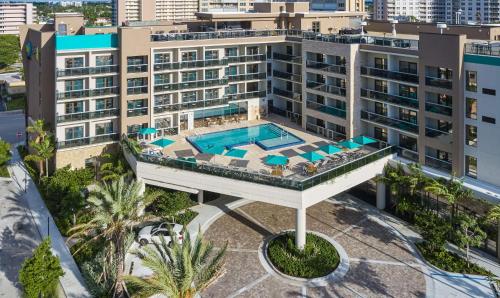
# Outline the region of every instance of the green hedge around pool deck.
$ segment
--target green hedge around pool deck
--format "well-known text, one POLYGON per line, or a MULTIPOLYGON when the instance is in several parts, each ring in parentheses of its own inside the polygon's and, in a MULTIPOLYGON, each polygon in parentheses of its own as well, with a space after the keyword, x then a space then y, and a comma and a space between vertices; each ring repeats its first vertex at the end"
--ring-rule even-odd
POLYGON ((335 248, 330 242, 323 238, 314 234, 306 233, 306 244, 303 250, 297 249, 295 245, 295 232, 288 232, 278 236, 270 241, 267 248, 267 253, 270 260, 274 267, 284 274, 295 277, 304 278, 315 278, 325 276, 337 268, 340 260, 339 254, 335 248))

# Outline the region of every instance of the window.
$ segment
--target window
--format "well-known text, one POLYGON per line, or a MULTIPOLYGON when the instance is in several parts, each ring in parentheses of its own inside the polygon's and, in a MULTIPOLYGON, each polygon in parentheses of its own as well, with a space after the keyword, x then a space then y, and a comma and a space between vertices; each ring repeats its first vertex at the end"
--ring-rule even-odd
POLYGON ((182 82, 186 82, 195 81, 197 80, 197 75, 196 71, 192 71, 188 72, 182 72, 182 82))
POLYGON ((135 78, 131 79, 127 79, 127 94, 136 94, 147 93, 148 91, 147 82, 147 78, 135 78))
POLYGON ((170 117, 167 117, 163 118, 155 119, 155 128, 160 129, 164 128, 168 128, 172 127, 172 120, 170 117))
POLYGON ((466 155, 465 158, 465 168, 466 175, 472 178, 477 179, 477 158, 475 157, 466 155))
POLYGON ((106 55, 102 56, 97 56, 96 59, 96 66, 106 66, 113 65, 113 56, 111 55, 106 55))
POLYGON ((384 58, 377 57, 375 58, 374 59, 374 67, 378 69, 387 69, 387 60, 384 58))
MULTIPOLYGON (((259 91, 259 86, 258 82, 249 82, 248 84, 247 82, 246 88, 246 92, 254 92, 259 91)), ((269 80, 268 82, 270 82, 269 80)))
POLYGON ((476 92, 477 90, 477 72, 475 71, 466 71, 466 89, 467 91, 476 92))
POLYGON ((208 50, 206 51, 205 52, 205 60, 215 60, 219 59, 219 57, 218 53, 220 53, 216 50, 208 50))
POLYGON ((477 127, 475 126, 470 125, 466 125, 466 143, 467 145, 476 147, 477 145, 477 127))
POLYGON ((219 90, 217 89, 208 89, 206 90, 205 91, 205 100, 217 99, 219 96, 219 90))
POLYGON ((445 94, 436 94, 436 100, 438 104, 448 106, 452 106, 452 96, 445 94))
POLYGON ((67 24, 58 24, 57 29, 58 27, 58 35, 67 35, 67 24))
POLYGON ((197 52, 195 51, 191 51, 189 52, 183 52, 181 55, 182 62, 183 61, 196 61, 197 57, 197 52))
POLYGON ((257 46, 250 46, 252 47, 247 47, 246 52, 247 55, 257 55, 259 52, 259 50, 257 46))
POLYGON ((314 21, 316 22, 312 22, 312 31, 318 33, 320 32, 320 22, 314 21))
POLYGON ((470 119, 477 119, 477 100, 472 98, 466 98, 466 117, 470 119))
POLYGON ((130 134, 134 134, 138 132, 141 128, 147 128, 148 126, 148 124, 146 123, 141 124, 137 124, 129 125, 127 127, 127 133, 130 134))
POLYGON ((410 122, 410 123, 417 124, 417 112, 412 110, 401 108, 399 110, 399 119, 403 121, 410 122))
POLYGON ((65 113, 67 114, 78 113, 82 113, 84 110, 84 102, 82 101, 75 101, 77 102, 73 102, 67 103, 65 105, 65 113))
POLYGON ((136 100, 128 100, 127 103, 127 116, 129 117, 147 115, 148 110, 147 107, 147 99, 138 99, 136 100))
POLYGON ((154 105, 157 106, 162 106, 171 104, 171 94, 164 94, 160 95, 156 95, 154 101, 154 105))
POLYGON ((238 92, 238 88, 237 84, 232 84, 227 87, 226 86, 225 93, 228 94, 237 94, 238 92))
POLYGON ((205 70, 205 80, 207 80, 218 79, 219 75, 219 71, 216 69, 212 69, 208 70, 205 70))
POLYGON ((182 92, 181 94, 182 102, 189 102, 196 101, 197 99, 197 92, 195 91, 190 91, 188 92, 182 92))
POLYGON ((238 71, 237 66, 228 66, 227 68, 226 66, 225 73, 227 76, 236 75, 238 74, 238 71))
POLYGON ((75 127, 69 127, 65 129, 65 140, 71 140, 76 139, 83 138, 83 131, 84 127, 82 126, 79 126, 75 127))
POLYGON ((399 61, 399 71, 402 72, 406 73, 417 74, 418 70, 417 67, 417 63, 404 61, 399 61))
POLYGON ((83 90, 84 88, 84 80, 82 79, 77 79, 75 80, 66 80, 65 83, 65 91, 70 91, 83 90))
POLYGON ((225 51, 225 56, 230 57, 234 57, 238 55, 238 49, 235 47, 231 48, 226 48, 225 51))
POLYGON ((417 89, 418 88, 401 84, 399 86, 399 95, 402 96, 409 98, 417 99, 417 89))
POLYGON ((399 146, 412 151, 417 152, 417 139, 412 137, 407 136, 402 134, 399 134, 399 146))
POLYGON ((113 107, 113 98, 107 98, 105 99, 98 99, 95 101, 96 107, 95 109, 98 110, 112 109, 113 107))
POLYGON ((388 92, 388 88, 387 81, 378 80, 374 80, 374 87, 375 91, 382 92, 382 93, 386 93, 388 92))
POLYGON ((379 140, 383 140, 381 141, 387 142, 387 130, 383 128, 378 127, 374 127, 374 138, 378 139, 379 140))
POLYGON ((482 93, 488 95, 496 96, 496 91, 495 89, 483 88, 482 89, 482 93))
POLYGON ((452 161, 452 154, 448 152, 440 150, 436 150, 436 157, 437 159, 445 161, 451 163, 452 161))
POLYGON ((387 115, 387 106, 384 104, 379 102, 375 102, 375 108, 374 110, 376 114, 383 115, 387 115))
POLYGON ((107 77, 100 77, 96 78, 96 88, 102 88, 113 87, 113 77, 111 76, 107 77))
POLYGON ((171 61, 170 57, 171 59, 170 53, 156 53, 154 57, 154 63, 157 64, 170 63, 171 61))
POLYGON ((164 74, 155 74, 154 79, 155 79, 154 82, 155 85, 161 85, 170 83, 170 74, 162 73, 164 74))
POLYGON ((72 58, 66 58, 65 61, 65 68, 79 68, 84 67, 84 58, 82 57, 76 57, 72 58))
POLYGON ((492 117, 484 116, 482 116, 482 121, 488 123, 492 124, 496 124, 496 119, 492 117))
POLYGON ((107 122, 105 123, 100 123, 95 125, 95 134, 98 135, 112 134, 114 132, 113 129, 113 122, 107 122))
POLYGON ((249 74, 254 73, 258 73, 259 71, 259 69, 258 64, 251 64, 246 66, 246 73, 249 74))
POLYGON ((127 64, 128 66, 137 65, 147 64, 147 57, 145 56, 129 56, 131 57, 127 57, 127 64))

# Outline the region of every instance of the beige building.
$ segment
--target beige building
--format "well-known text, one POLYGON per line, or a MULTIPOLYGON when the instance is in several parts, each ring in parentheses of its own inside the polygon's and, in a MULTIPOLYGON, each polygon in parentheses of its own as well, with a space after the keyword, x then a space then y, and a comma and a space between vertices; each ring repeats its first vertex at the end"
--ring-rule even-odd
POLYGON ((112 21, 113 25, 121 25, 126 22, 141 21, 175 21, 196 20, 195 13, 198 12, 199 4, 198 0, 112 0, 112 21))
POLYGON ((33 24, 33 22, 36 17, 36 9, 34 8, 32 3, 0 3, 0 34, 19 34, 19 26, 28 24, 33 24))

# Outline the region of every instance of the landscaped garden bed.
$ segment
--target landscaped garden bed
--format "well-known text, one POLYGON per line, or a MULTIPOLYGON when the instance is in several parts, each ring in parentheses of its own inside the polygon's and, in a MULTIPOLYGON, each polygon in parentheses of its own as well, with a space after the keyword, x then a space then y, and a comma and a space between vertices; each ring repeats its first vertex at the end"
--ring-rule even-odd
POLYGON ((317 235, 310 233, 306 233, 306 244, 303 250, 297 248, 295 244, 295 232, 288 232, 271 239, 267 247, 267 254, 270 261, 275 268, 281 272, 290 276, 309 279, 326 276, 332 272, 338 267, 340 260, 339 254, 333 244, 327 240, 317 235))

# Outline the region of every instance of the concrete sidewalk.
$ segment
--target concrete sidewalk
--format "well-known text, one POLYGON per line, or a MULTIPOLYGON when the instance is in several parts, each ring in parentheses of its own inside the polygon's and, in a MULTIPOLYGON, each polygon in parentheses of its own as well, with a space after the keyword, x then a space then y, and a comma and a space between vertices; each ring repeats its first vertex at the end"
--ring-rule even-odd
POLYGON ((24 197, 27 203, 29 212, 42 238, 51 237, 53 253, 59 257, 63 270, 65 274, 60 280, 63 289, 66 297, 91 297, 86 288, 84 280, 66 244, 64 239, 57 228, 52 217, 45 204, 35 184, 29 175, 23 163, 20 158, 18 151, 14 148, 9 169, 14 183, 18 186, 20 191, 24 193, 24 197))

